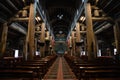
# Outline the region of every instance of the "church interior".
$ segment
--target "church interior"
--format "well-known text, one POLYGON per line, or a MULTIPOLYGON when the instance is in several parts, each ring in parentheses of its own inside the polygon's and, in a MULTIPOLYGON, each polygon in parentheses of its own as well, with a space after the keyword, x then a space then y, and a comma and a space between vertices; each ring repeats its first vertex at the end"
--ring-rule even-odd
POLYGON ((120 80, 120 0, 0 0, 0 80, 120 80))

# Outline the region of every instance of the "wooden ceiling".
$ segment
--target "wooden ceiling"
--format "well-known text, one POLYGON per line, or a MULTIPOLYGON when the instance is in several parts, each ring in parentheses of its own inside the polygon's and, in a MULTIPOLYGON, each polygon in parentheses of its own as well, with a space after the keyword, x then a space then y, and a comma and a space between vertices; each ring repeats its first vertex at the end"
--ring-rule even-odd
MULTIPOLYGON (((50 28, 53 32, 54 36, 57 38, 59 34, 59 38, 61 35, 65 40, 68 34, 70 29, 71 29, 71 25, 78 9, 81 4, 83 0, 39 0, 40 4, 41 5, 45 15, 46 15, 49 25, 50 23, 50 28)), ((31 1, 34 1, 32 0, 0 0, 0 22, 1 24, 5 22, 6 21, 7 21, 13 16, 20 10, 24 7, 30 4, 31 1)), ((120 19, 120 0, 97 0, 98 2, 97 6, 104 11, 107 15, 108 16, 112 18, 114 20, 118 19, 119 17, 120 19)), ((94 28, 95 28, 102 24, 104 21, 102 22, 94 22, 94 28)), ((93 4, 94 4, 96 0, 90 0, 88 1, 92 3, 93 4)), ((99 34, 107 34, 105 33, 107 32, 102 32, 99 34)), ((108 32, 110 36, 112 33, 110 34, 109 30, 108 32)), ((24 24, 20 24, 24 26, 26 25, 24 24)), ((107 23, 112 23, 108 21, 107 23)), ((22 35, 20 34, 18 33, 18 35, 22 35)), ((10 30, 11 32, 13 31, 11 30, 10 30)), ((112 24, 114 24, 113 22, 112 24)), ((106 36, 108 35, 104 35, 106 36)))
POLYGON ((74 18, 75 14, 77 10, 80 5, 80 2, 82 1, 78 0, 43 0, 45 1, 41 0, 40 1, 42 4, 43 9, 45 12, 47 16, 47 19, 49 23, 51 28, 53 31, 54 36, 57 37, 58 37, 58 34, 60 38, 60 35, 64 35, 65 39, 67 37, 68 33, 71 28, 70 26, 74 18))

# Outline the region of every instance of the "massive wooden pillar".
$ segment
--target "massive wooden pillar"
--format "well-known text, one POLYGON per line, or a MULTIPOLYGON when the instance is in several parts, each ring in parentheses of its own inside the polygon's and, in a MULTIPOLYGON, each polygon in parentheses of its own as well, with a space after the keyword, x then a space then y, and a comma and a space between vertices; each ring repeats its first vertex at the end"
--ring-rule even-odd
POLYGON ((96 57, 97 52, 96 48, 97 49, 96 45, 94 32, 93 29, 92 18, 91 11, 91 7, 90 3, 85 3, 84 7, 85 5, 85 13, 86 19, 87 33, 87 48, 88 56, 88 60, 94 60, 95 56, 96 57))
POLYGON ((53 37, 52 38, 52 54, 56 54, 55 49, 55 41, 53 37))
POLYGON ((75 49, 75 31, 72 31, 72 52, 73 56, 76 56, 75 49))
POLYGON ((42 23, 41 27, 41 31, 40 42, 41 43, 40 46, 40 51, 41 57, 45 57, 45 23, 42 23))
POLYGON ((8 29, 7 23, 4 23, 3 26, 2 36, 1 40, 0 49, 0 58, 2 58, 5 52, 6 48, 7 37, 8 29))
POLYGON ((84 46, 85 55, 87 56, 87 40, 88 39, 84 38, 84 44, 85 48, 84 46))
POLYGON ((114 31, 115 40, 115 44, 117 51, 117 53, 120 54, 120 26, 118 25, 118 21, 115 22, 114 31))
POLYGON ((70 36, 69 41, 69 51, 71 56, 73 56, 72 47, 72 36, 70 36))
POLYGON ((35 38, 35 53, 36 55, 37 48, 38 44, 37 46, 37 38, 35 38))
POLYGON ((46 31, 46 35, 45 42, 45 55, 46 57, 49 53, 49 51, 50 39, 49 31, 46 31))
POLYGON ((81 38, 80 31, 80 23, 76 23, 76 53, 77 57, 79 57, 81 52, 80 43, 81 38))
POLYGON ((28 32, 26 38, 25 49, 24 54, 26 61, 27 59, 27 55, 28 57, 28 59, 32 60, 34 58, 35 48, 34 38, 35 32, 35 17, 36 11, 35 13, 36 9, 36 2, 32 3, 30 5, 29 15, 28 26, 28 32))
POLYGON ((52 47, 53 49, 52 44, 52 36, 50 36, 50 43, 49 47, 50 49, 49 50, 51 56, 52 54, 52 47))

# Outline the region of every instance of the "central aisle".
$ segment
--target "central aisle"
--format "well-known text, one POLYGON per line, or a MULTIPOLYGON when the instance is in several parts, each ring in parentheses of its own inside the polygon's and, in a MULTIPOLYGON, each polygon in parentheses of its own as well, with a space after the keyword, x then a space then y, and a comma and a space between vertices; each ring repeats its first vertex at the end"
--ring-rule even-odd
POLYGON ((58 57, 51 67, 50 68, 49 70, 43 79, 44 80, 77 80, 75 76, 71 70, 69 66, 64 58, 65 57, 58 57))

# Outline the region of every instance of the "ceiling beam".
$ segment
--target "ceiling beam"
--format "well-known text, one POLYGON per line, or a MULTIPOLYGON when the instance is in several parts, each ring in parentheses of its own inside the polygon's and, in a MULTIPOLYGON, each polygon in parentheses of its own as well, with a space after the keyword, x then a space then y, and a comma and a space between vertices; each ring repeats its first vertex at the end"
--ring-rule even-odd
POLYGON ((92 17, 92 20, 95 21, 101 21, 112 20, 110 17, 92 17))
POLYGON ((11 21, 22 22, 28 22, 29 18, 11 18, 11 21))
POLYGON ((18 8, 10 1, 12 0, 6 0, 6 1, 11 7, 12 5, 12 8, 16 9, 14 10, 18 10, 18 8))
POLYGON ((5 10, 10 14, 12 15, 13 14, 6 6, 1 3, 0 2, 0 7, 1 7, 5 10))
POLYGON ((3 23, 7 22, 7 21, 1 18, 0 17, 0 22, 3 23))
POLYGON ((45 2, 47 3, 46 4, 47 8, 56 6, 57 7, 74 7, 75 9, 76 5, 76 1, 68 0, 63 0, 65 1, 59 0, 61 1, 52 0, 54 1, 49 0, 45 2), (74 5, 73 6, 73 4, 74 4, 74 5))
POLYGON ((12 23, 9 27, 25 35, 26 35, 27 31, 23 26, 17 23, 12 23))

